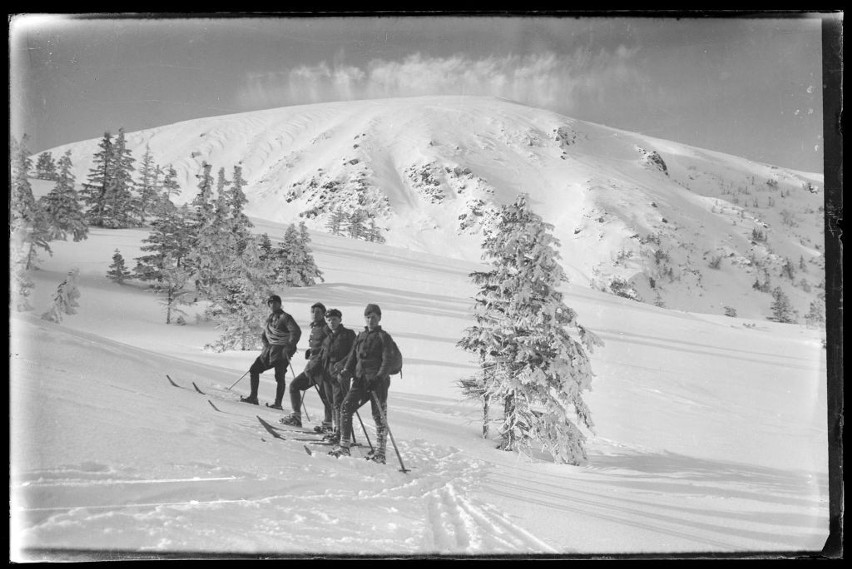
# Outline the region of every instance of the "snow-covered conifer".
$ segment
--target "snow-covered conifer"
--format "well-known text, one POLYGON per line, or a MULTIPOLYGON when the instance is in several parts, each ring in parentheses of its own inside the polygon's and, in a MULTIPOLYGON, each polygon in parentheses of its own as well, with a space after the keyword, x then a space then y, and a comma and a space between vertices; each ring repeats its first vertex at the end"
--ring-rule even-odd
POLYGON ((311 239, 306 226, 304 222, 299 222, 298 233, 297 263, 296 270, 301 286, 312 286, 316 285, 317 281, 324 282, 322 273, 316 264, 314 257, 310 248, 311 239))
POLYGON ((136 186, 138 193, 135 206, 135 214, 138 218, 141 224, 145 224, 156 208, 160 192, 160 177, 162 170, 155 162, 150 150, 150 146, 146 144, 145 151, 140 161, 139 176, 139 180, 136 186))
POLYGON ((94 165, 90 170, 86 181, 83 185, 81 195, 88 223, 95 226, 103 226, 108 192, 111 182, 111 175, 113 168, 113 144, 111 132, 105 132, 99 144, 99 151, 95 153, 92 159, 94 165))
POLYGON ((75 243, 88 237, 88 227, 74 186, 75 178, 72 170, 71 153, 69 149, 59 160, 59 171, 56 177, 56 183, 52 191, 39 200, 48 224, 51 239, 65 240, 70 232, 75 243))
POLYGON ((56 180, 57 173, 56 170, 56 165, 51 152, 47 151, 39 155, 36 165, 36 178, 44 180, 56 180))
POLYGON ((474 315, 476 324, 468 329, 458 346, 479 356, 482 369, 475 379, 481 396, 502 406, 501 442, 499 448, 529 452, 535 443, 546 450, 559 462, 577 464, 585 460, 584 435, 581 426, 591 429, 593 425, 590 412, 582 397, 582 392, 589 389, 593 375, 586 351, 603 342, 578 323, 575 312, 564 304, 562 294, 557 288, 567 279, 558 261, 558 241, 551 235, 552 227, 529 209, 526 195, 520 195, 515 202, 502 208, 483 242, 483 259, 490 264, 490 270, 472 273, 471 277, 479 289, 475 298, 474 315))
POLYGON ((81 296, 78 287, 79 269, 76 268, 69 272, 65 280, 58 286, 53 298, 51 306, 41 317, 46 320, 58 323, 61 322, 63 314, 73 315, 79 306, 77 299, 81 296))
POLYGON ((201 173, 196 176, 198 180, 198 192, 190 204, 193 209, 194 223, 198 228, 211 219, 215 207, 213 203, 213 180, 211 174, 212 165, 205 162, 202 165, 201 173))
POLYGON ((109 266, 106 275, 109 279, 121 285, 123 282, 131 277, 131 272, 126 267, 125 261, 119 250, 116 248, 112 257, 113 261, 109 266))
POLYGON ((782 323, 791 323, 795 322, 793 310, 788 297, 779 286, 772 290, 773 301, 770 307, 772 314, 771 319, 782 323))
POLYGON ((190 223, 191 213, 188 206, 184 205, 180 208, 174 208, 152 222, 152 229, 148 236, 143 241, 142 251, 149 254, 136 258, 137 264, 133 272, 138 279, 149 281, 161 281, 165 276, 164 271, 169 268, 169 263, 173 263, 177 267, 188 269, 185 265, 192 246, 193 240, 190 223))
POLYGON ((36 266, 38 259, 38 248, 52 254, 49 244, 50 236, 50 226, 46 216, 34 197, 28 175, 33 163, 26 145, 27 139, 25 134, 20 143, 12 137, 11 144, 11 191, 9 206, 10 242, 16 247, 12 258, 24 261, 24 270, 30 270, 36 266))
POLYGON ((124 130, 121 127, 112 147, 112 158, 109 184, 107 190, 106 204, 103 225, 112 228, 124 228, 136 225, 138 220, 134 218, 132 205, 134 200, 133 196, 135 189, 135 184, 133 180, 133 173, 136 168, 132 165, 135 161, 130 150, 127 146, 124 130))

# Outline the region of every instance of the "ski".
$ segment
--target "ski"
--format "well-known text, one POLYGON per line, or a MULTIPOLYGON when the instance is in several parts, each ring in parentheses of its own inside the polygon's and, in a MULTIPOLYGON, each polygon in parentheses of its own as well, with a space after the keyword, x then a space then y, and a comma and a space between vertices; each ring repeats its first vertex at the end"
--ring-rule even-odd
POLYGON ((279 407, 274 407, 276 406, 269 404, 268 402, 265 404, 267 408, 275 409, 276 410, 283 411, 283 408, 279 407))
POLYGON ((196 391, 201 394, 204 395, 205 393, 201 390, 200 389, 195 382, 192 382, 192 384, 196 391))
POLYGON ((305 450, 309 456, 313 456, 313 451, 309 448, 307 444, 305 444, 304 447, 305 450))
POLYGON ((172 380, 168 374, 166 374, 166 377, 170 384, 175 387, 181 388, 182 386, 179 385, 172 380))
POLYGON ((212 401, 208 399, 208 402, 213 409, 219 412, 223 412, 215 406, 212 401))
POLYGON ((281 434, 276 431, 275 427, 274 427, 259 416, 256 416, 259 421, 264 428, 275 438, 285 440, 285 438, 281 434))

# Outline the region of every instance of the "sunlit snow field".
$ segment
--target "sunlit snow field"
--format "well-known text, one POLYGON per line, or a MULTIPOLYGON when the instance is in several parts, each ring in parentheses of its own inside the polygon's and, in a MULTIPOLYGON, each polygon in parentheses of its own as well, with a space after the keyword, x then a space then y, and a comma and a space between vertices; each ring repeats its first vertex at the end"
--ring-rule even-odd
MULTIPOLYGON (((235 401, 249 390, 247 378, 228 390, 256 358, 257 352, 210 353, 201 348, 219 335, 211 322, 196 322, 191 308, 187 326, 167 326, 159 300, 140 283, 114 284, 104 277, 116 247, 128 261, 138 255, 145 230, 92 230, 86 242, 51 242, 54 252, 35 274, 34 310, 10 319, 10 492, 11 560, 48 559, 59 550, 261 554, 532 554, 783 551, 820 550, 828 535, 825 331, 794 325, 668 310, 601 293, 586 286, 567 284, 565 301, 606 344, 590 356, 596 376, 586 397, 596 427, 588 441, 589 463, 578 467, 554 464, 544 455, 529 457, 495 450, 496 439, 482 439, 479 405, 462 399, 455 381, 475 371, 475 360, 454 346, 471 321, 473 286, 467 277, 479 264, 312 232, 312 248, 326 281, 314 287, 279 290, 284 306, 305 329, 314 301, 342 310, 345 325, 359 330, 365 303, 379 303, 383 313, 382 326, 396 338, 405 356, 404 377, 394 376, 389 397, 389 423, 408 474, 391 451, 385 466, 363 461, 358 447, 350 459, 331 459, 319 445, 310 457, 295 432, 267 430, 258 419, 277 425, 280 412, 235 401), (80 268, 80 308, 57 325, 39 319, 56 287, 71 268, 80 268)), ((256 230, 280 239, 285 225, 254 219, 256 230)), ((318 396, 309 391, 305 402, 313 425, 322 414, 318 396)), ((271 401, 275 391, 270 371, 261 377, 260 401, 271 401)), ((360 411, 372 440, 374 427, 367 407, 360 411)))

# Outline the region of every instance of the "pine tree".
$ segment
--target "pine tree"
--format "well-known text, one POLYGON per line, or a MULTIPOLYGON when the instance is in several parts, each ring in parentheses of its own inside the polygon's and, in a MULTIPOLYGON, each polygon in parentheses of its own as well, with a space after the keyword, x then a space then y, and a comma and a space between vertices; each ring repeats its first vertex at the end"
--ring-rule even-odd
POLYGON ((51 152, 47 151, 39 155, 36 165, 36 178, 44 180, 57 180, 56 165, 51 152))
POLYGON ((173 166, 169 165, 166 171, 162 186, 166 199, 170 201, 174 197, 179 195, 181 190, 177 180, 177 173, 173 166))
POLYGON ((793 311, 787 296, 779 286, 772 290, 773 301, 770 307, 772 314, 772 320, 782 323, 794 323, 795 321, 793 311))
POLYGON ((199 190, 195 197, 191 203, 195 226, 200 227, 209 221, 215 209, 212 201, 213 195, 213 182, 211 174, 212 165, 203 162, 201 173, 196 176, 199 181, 197 186, 199 190))
POLYGON ((183 317, 186 313, 179 307, 190 303, 188 299, 188 291, 185 287, 190 278, 189 272, 180 265, 178 261, 169 254, 164 257, 163 268, 161 272, 161 278, 155 285, 155 290, 163 295, 160 301, 166 312, 166 325, 171 324, 173 316, 183 317))
POLYGON ((817 299, 810 303, 809 311, 805 316, 806 324, 810 327, 821 327, 825 325, 825 294, 819 294, 817 299))
POLYGON ((180 208, 175 208, 152 222, 152 229, 148 237, 143 240, 142 251, 149 254, 136 258, 137 264, 134 270, 135 276, 141 280, 150 281, 162 281, 166 276, 165 272, 172 264, 176 267, 189 271, 189 268, 185 266, 192 247, 193 239, 190 223, 191 213, 188 207, 185 205, 180 208))
POLYGON ((296 252, 296 273, 300 286, 315 286, 317 281, 324 282, 322 273, 317 266, 310 248, 311 239, 306 226, 304 222, 300 222, 298 229, 298 238, 296 252))
POLYGON ((348 232, 350 237, 356 239, 362 238, 366 230, 365 225, 367 218, 366 212, 364 210, 358 209, 348 216, 347 220, 348 222, 348 232))
POLYGON ((59 160, 59 172, 56 176, 56 183, 53 189, 39 201, 47 221, 50 239, 66 240, 70 232, 75 243, 88 237, 88 227, 74 186, 75 178, 72 170, 71 153, 69 149, 59 160))
POLYGON ((119 284, 123 284, 123 282, 131 277, 131 272, 126 268, 125 261, 119 250, 116 248, 112 258, 113 262, 109 265, 109 269, 106 274, 107 278, 119 284))
POLYGON ((79 306, 77 299, 81 296, 78 287, 79 269, 76 268, 69 272, 65 280, 58 286, 51 305, 48 311, 41 315, 42 319, 58 323, 61 322, 63 314, 73 315, 79 306))
POLYGON ((89 172, 87 180, 84 184, 81 194, 88 222, 91 225, 103 227, 109 187, 111 186, 111 179, 113 168, 113 145, 111 133, 105 132, 99 144, 99 150, 93 157, 93 166, 89 172))
POLYGON ((346 214, 341 208, 332 208, 329 214, 326 227, 332 235, 341 235, 342 231, 342 226, 346 219, 346 214))
POLYGON ((781 270, 781 276, 789 278, 792 281, 795 277, 795 268, 793 264, 789 258, 786 258, 781 270))
POLYGON ((139 174, 140 178, 137 185, 138 193, 138 197, 136 201, 135 214, 141 223, 145 224, 148 218, 156 208, 157 201, 159 198, 161 169, 154 161, 149 145, 146 144, 146 148, 140 163, 139 174))
POLYGON ((134 200, 133 194, 136 187, 131 176, 135 169, 133 165, 135 161, 126 145, 124 129, 121 127, 112 147, 113 156, 111 163, 112 168, 109 174, 109 183, 107 187, 107 197, 103 222, 105 227, 118 228, 126 228, 137 224, 137 219, 134 218, 132 205, 134 200))
POLYGON ((221 280, 218 288, 220 292, 213 300, 213 311, 222 335, 213 343, 206 347, 219 352, 230 349, 244 350, 257 348, 261 322, 264 315, 265 301, 271 284, 268 279, 268 268, 261 260, 264 254, 262 238, 252 238, 246 242, 241 255, 234 257, 227 273, 221 280))
POLYGON ((12 137, 11 144, 11 192, 9 206, 10 240, 14 245, 12 258, 23 263, 24 270, 29 270, 35 267, 38 261, 38 250, 42 249, 52 255, 49 245, 50 235, 50 226, 46 216, 34 198, 28 174, 32 167, 32 161, 26 144, 27 138, 25 134, 20 144, 12 137))
POLYGON ((603 342, 577 322, 576 313, 564 304, 562 294, 556 288, 567 279, 559 263, 558 242, 552 235, 553 226, 546 223, 529 209, 526 195, 520 195, 514 203, 501 209, 493 229, 487 233, 483 245, 483 259, 490 264, 490 270, 470 274, 479 289, 475 299, 474 316, 476 324, 466 330, 466 335, 458 344, 462 349, 479 355, 481 371, 469 383, 468 393, 475 393, 487 402, 500 402, 504 414, 500 428, 501 449, 529 452, 535 442, 560 462, 578 464, 585 459, 584 435, 579 426, 593 427, 589 410, 582 398, 582 391, 589 389, 593 375, 586 351, 603 342))

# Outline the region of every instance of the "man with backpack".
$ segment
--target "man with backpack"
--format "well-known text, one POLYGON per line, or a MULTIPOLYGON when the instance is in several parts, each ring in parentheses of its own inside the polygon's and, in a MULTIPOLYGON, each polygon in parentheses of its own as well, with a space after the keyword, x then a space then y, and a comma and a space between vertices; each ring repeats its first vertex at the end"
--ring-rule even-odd
POLYGON ((367 304, 364 314, 366 326, 356 339, 339 376, 344 380, 353 379, 351 387, 341 406, 341 430, 339 443, 329 454, 336 457, 349 456, 352 430, 352 414, 369 399, 371 403, 372 413, 376 426, 377 445, 368 458, 384 465, 387 436, 387 398, 391 374, 399 371, 395 366, 401 366, 401 358, 395 344, 389 334, 383 331, 379 323, 381 319, 381 308, 375 304, 367 304))
MULTIPOLYGON (((290 385, 290 396, 292 412, 288 417, 280 419, 280 423, 301 428, 301 415, 302 393, 315 385, 321 390, 325 388, 324 371, 321 360, 322 344, 330 330, 325 321, 326 308, 322 303, 318 302, 311 306, 312 319, 310 326, 309 347, 306 352, 307 363, 302 373, 297 376, 290 385)), ((329 395, 320 391, 320 395, 323 402, 325 415, 324 420, 320 428, 321 432, 332 432, 332 410, 329 395)), ((276 408, 281 409, 280 402, 276 402, 280 404, 276 408)))
POLYGON ((296 347, 301 335, 301 330, 291 315, 283 311, 281 298, 277 295, 271 295, 267 301, 267 305, 271 308, 272 312, 266 321, 261 337, 263 348, 260 354, 249 370, 251 389, 249 397, 241 397, 240 401, 251 404, 258 405, 259 374, 274 367, 277 385, 275 403, 280 406, 286 387, 286 373, 290 359, 297 349, 296 347))
POLYGON ((350 381, 340 377, 340 373, 344 366, 356 337, 356 333, 342 325, 342 314, 340 310, 333 308, 326 313, 326 318, 330 331, 323 342, 321 359, 326 383, 326 398, 331 394, 333 426, 334 430, 326 439, 335 444, 339 444, 341 429, 341 405, 349 390, 350 381))

